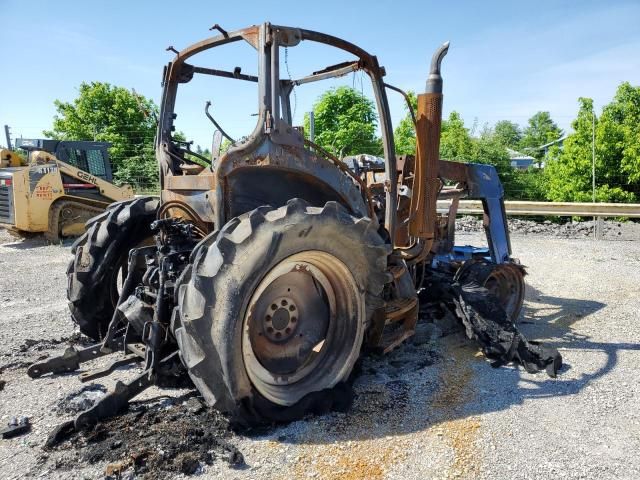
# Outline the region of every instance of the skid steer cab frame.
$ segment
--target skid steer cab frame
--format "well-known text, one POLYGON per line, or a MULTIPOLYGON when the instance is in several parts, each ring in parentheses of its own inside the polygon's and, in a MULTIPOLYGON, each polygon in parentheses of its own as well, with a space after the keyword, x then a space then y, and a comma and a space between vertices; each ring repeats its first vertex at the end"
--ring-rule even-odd
MULTIPOLYGON (((414 334, 418 315, 418 292, 437 281, 464 283, 470 279, 494 294, 503 309, 502 319, 516 320, 522 305, 524 269, 511 258, 501 187, 494 167, 439 160, 442 90, 441 63, 450 45, 444 44, 434 53, 424 93, 418 95, 418 111, 413 113, 416 132, 416 155, 396 156, 386 91, 405 92, 384 82, 385 71, 375 56, 344 40, 318 32, 266 23, 233 32, 214 26, 220 34, 183 49, 165 68, 155 154, 160 167, 161 197, 121 202, 88 223, 88 232, 76 242, 68 274, 70 312, 82 331, 102 344, 32 365, 28 373, 33 377, 76 369, 80 363, 123 349, 128 354, 105 369, 82 374, 84 381, 106 375, 119 365, 144 358, 144 372, 132 382, 122 385, 74 421, 79 428, 115 413, 131 398, 151 384, 173 384, 187 373, 208 404, 250 423, 289 420, 328 408, 344 408, 345 387, 362 348, 388 353, 414 334), (384 159, 363 155, 340 159, 310 141, 293 124, 290 97, 297 86, 349 74, 360 70, 370 78, 377 107, 384 159), (180 88, 199 74, 255 83, 258 91, 257 122, 250 134, 235 142, 205 108, 206 115, 220 134, 232 142, 226 152, 207 158, 173 135, 180 88), (295 79, 280 76, 280 52, 306 41, 328 45, 347 53, 351 58, 295 79), (483 200, 485 223, 489 248, 455 247, 454 235, 458 201, 464 197, 483 200), (234 42, 244 42, 257 52, 257 72, 228 71, 196 63, 200 53, 234 42), (446 211, 436 211, 438 199, 450 202, 446 211)), ((514 357, 520 337, 511 332, 513 341, 500 358, 514 357)))

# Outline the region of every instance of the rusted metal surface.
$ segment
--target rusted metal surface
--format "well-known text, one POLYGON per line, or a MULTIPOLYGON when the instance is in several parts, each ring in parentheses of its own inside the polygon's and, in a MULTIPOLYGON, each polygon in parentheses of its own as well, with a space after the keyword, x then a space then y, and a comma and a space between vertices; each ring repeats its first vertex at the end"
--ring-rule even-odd
MULTIPOLYGON (((431 92, 418 95, 418 109, 416 123, 416 165, 411 210, 415 213, 409 221, 409 234, 414 237, 426 240, 424 250, 430 251, 434 235, 434 230, 436 211, 436 199, 440 184, 438 177, 438 168, 440 137, 442 114, 442 91, 441 87, 431 92)), ((448 49, 448 43, 440 48, 433 56, 429 80, 442 82, 440 75, 440 64, 448 49)))
MULTIPOLYGON (((375 57, 349 42, 332 36, 308 30, 273 25, 266 23, 259 26, 225 33, 197 43, 179 52, 166 69, 157 144, 157 153, 163 175, 163 199, 193 203, 196 198, 190 198, 186 192, 180 192, 181 198, 172 193, 178 187, 172 178, 180 177, 180 164, 186 161, 184 153, 172 139, 173 114, 178 84, 190 81, 196 73, 258 82, 259 101, 256 125, 253 132, 239 142, 234 143, 227 153, 220 158, 214 173, 217 180, 210 188, 209 199, 212 211, 191 205, 200 215, 200 220, 216 225, 222 225, 234 215, 241 213, 234 205, 234 197, 243 198, 252 195, 245 185, 239 186, 237 179, 244 173, 234 171, 247 167, 267 167, 300 172, 298 179, 312 189, 320 181, 326 185, 319 190, 336 192, 332 195, 351 210, 372 215, 373 209, 368 193, 359 179, 323 151, 316 149, 314 153, 305 148, 303 136, 292 126, 288 107, 281 112, 281 105, 288 106, 288 97, 295 85, 343 75, 361 69, 370 76, 379 109, 387 176, 390 180, 385 186, 386 203, 389 207, 385 216, 385 226, 393 233, 395 226, 396 186, 394 182, 396 174, 390 117, 383 83, 384 69, 380 67, 375 57), (279 48, 294 47, 302 41, 323 43, 343 50, 356 56, 358 60, 328 67, 296 80, 280 81, 279 48), (229 72, 208 67, 191 65, 186 62, 202 51, 243 40, 255 47, 259 60, 259 75, 248 75, 239 71, 229 72), (334 168, 328 168, 324 161, 334 162, 334 168), (345 181, 345 176, 351 177, 351 181, 345 181), (335 169, 343 174, 335 175, 335 169)), ((266 204, 278 205, 278 192, 273 198, 261 198, 266 204)), ((320 200, 327 200, 327 195, 319 193, 315 196, 320 200)))
MULTIPOLYGON (((244 321, 242 348, 245 359, 246 371, 253 384, 263 396, 283 405, 291 405, 308 393, 309 376, 322 362, 335 356, 349 346, 349 339, 337 334, 342 325, 362 317, 364 309, 363 299, 357 294, 358 286, 353 276, 339 259, 325 252, 310 250, 289 257, 274 267, 257 286, 251 298, 244 321), (290 386, 289 392, 283 393, 282 386, 290 386)), ((357 354, 352 348, 347 348, 346 368, 355 361, 357 354)), ((362 342, 363 324, 357 327, 357 346, 362 342)), ((332 379, 320 377, 319 381, 328 382, 332 379)), ((320 388, 333 387, 330 382, 320 388)))

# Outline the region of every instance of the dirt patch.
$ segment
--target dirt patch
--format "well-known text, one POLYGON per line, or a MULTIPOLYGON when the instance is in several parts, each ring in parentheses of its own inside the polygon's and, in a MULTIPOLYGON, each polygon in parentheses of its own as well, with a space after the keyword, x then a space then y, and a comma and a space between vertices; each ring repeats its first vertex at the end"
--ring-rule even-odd
POLYGON ((453 461, 445 478, 477 478, 480 473, 480 451, 478 447, 478 441, 481 424, 477 418, 473 417, 464 418, 462 410, 466 404, 473 400, 475 391, 472 386, 473 372, 471 364, 474 358, 484 356, 467 343, 462 344, 451 338, 444 341, 446 353, 449 357, 449 361, 445 362, 440 374, 440 387, 432 399, 431 406, 435 415, 441 419, 441 423, 433 428, 434 432, 446 442, 453 451, 453 461))
POLYGON ((80 463, 109 462, 105 471, 105 476, 119 478, 126 473, 132 473, 138 478, 171 478, 180 473, 191 475, 201 470, 204 465, 210 465, 217 460, 223 460, 235 467, 244 466, 243 454, 227 440, 231 434, 228 419, 218 412, 208 408, 194 395, 178 398, 166 398, 158 402, 133 402, 126 413, 98 424, 90 430, 72 433, 69 438, 58 445, 49 449, 43 460, 58 471, 72 471, 80 463))
POLYGON ((354 442, 322 447, 322 456, 305 456, 300 458, 294 469, 294 478, 312 477, 323 480, 329 480, 339 478, 343 480, 381 480, 394 465, 406 459, 406 442, 395 442, 391 446, 386 439, 376 439, 363 442, 354 442))

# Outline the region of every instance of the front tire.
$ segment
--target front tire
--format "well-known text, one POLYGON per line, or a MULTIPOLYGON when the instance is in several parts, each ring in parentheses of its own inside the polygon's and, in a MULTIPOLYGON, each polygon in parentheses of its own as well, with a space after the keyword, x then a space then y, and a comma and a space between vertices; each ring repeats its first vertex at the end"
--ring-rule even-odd
POLYGON ((525 283, 524 278, 526 271, 524 267, 518 263, 511 262, 499 264, 495 264, 484 260, 467 261, 454 276, 459 283, 475 282, 487 290, 488 294, 495 297, 513 324, 517 323, 523 306, 525 294, 525 283))
POLYGON ((368 218, 354 218, 339 204, 330 201, 323 208, 313 207, 296 198, 279 209, 262 207, 232 220, 217 233, 204 240, 192 253, 193 263, 184 274, 178 295, 179 315, 173 327, 183 361, 193 381, 208 403, 246 423, 293 420, 309 412, 331 408, 331 398, 321 392, 337 387, 347 380, 359 355, 364 334, 374 310, 381 305, 380 295, 385 279, 386 259, 389 248, 377 233, 377 226, 368 218))

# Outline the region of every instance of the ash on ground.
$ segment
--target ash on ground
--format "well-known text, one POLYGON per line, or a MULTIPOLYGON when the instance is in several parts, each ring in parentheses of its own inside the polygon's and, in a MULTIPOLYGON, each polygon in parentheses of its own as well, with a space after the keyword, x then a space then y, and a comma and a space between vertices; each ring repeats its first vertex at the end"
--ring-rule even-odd
POLYGON ((109 462, 105 471, 106 478, 172 478, 180 473, 190 475, 200 472, 204 465, 210 465, 217 460, 223 460, 235 467, 244 466, 244 458, 241 452, 227 440, 231 434, 228 418, 215 410, 207 408, 197 396, 190 394, 179 398, 165 398, 151 402, 132 402, 127 412, 99 423, 87 431, 72 433, 70 437, 56 446, 48 449, 41 460, 59 472, 72 471, 80 463, 109 462))
POLYGON ((74 414, 81 412, 90 408, 107 393, 107 388, 100 384, 90 384, 83 387, 79 390, 71 393, 62 398, 54 407, 54 409, 59 415, 74 414))

